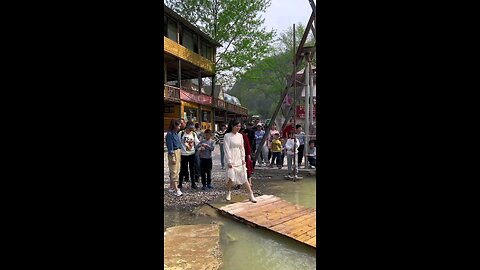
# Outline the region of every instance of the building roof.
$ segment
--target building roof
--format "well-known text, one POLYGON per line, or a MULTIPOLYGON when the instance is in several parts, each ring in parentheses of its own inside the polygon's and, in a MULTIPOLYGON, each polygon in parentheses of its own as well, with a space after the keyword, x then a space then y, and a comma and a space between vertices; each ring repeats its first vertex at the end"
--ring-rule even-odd
POLYGON ((188 27, 191 30, 195 33, 206 39, 208 41, 217 47, 221 47, 221 45, 209 36, 203 32, 197 27, 191 23, 186 20, 178 14, 171 9, 167 7, 164 2, 164 13, 170 16, 174 19, 188 27))
MULTIPOLYGON (((297 75, 303 75, 303 74, 305 70, 305 68, 301 69, 301 70, 297 72, 297 75)), ((316 70, 316 66, 312 65, 311 64, 312 70, 316 71, 314 70, 316 70)))

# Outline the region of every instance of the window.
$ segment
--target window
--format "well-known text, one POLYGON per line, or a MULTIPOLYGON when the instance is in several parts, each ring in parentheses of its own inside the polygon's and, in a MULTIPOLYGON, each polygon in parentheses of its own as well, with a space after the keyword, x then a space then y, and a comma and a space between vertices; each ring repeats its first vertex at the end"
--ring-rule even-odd
POLYGON ((184 118, 188 119, 186 120, 188 121, 197 122, 197 109, 195 108, 188 107, 184 107, 184 118))
POLYGON ((212 52, 212 48, 211 46, 207 46, 206 51, 206 58, 212 61, 213 61, 212 52))
POLYGON ((209 111, 203 111, 202 109, 202 122, 211 122, 211 112, 209 111))
POLYGON ((164 30, 163 28, 164 32, 164 36, 167 37, 168 37, 167 32, 168 34, 168 20, 167 16, 164 15, 164 30))
POLYGON ((177 33, 177 23, 170 18, 168 18, 168 26, 167 37, 170 39, 175 40, 173 41, 178 42, 177 33))
POLYGON ((164 106, 164 113, 174 113, 174 106, 164 106))
POLYGON ((189 30, 184 27, 182 27, 182 42, 181 44, 188 49, 192 51, 194 51, 194 34, 189 30))
POLYGON ((206 40, 202 38, 201 40, 200 47, 200 55, 209 60, 214 61, 213 48, 213 47, 209 45, 209 44, 206 40))
POLYGON ((198 42, 198 38, 197 34, 193 34, 194 47, 193 51, 198 54, 199 53, 198 42))
POLYGON ((202 37, 200 45, 200 55, 206 58, 207 51, 207 47, 206 42, 202 37))

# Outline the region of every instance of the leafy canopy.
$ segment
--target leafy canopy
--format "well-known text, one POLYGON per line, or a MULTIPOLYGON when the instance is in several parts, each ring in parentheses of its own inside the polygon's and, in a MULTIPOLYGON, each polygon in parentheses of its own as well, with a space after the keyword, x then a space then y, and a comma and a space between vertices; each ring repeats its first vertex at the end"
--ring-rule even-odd
MULTIPOLYGON (((248 108, 250 114, 259 114, 265 118, 270 118, 276 107, 287 82, 286 78, 293 72, 293 27, 291 27, 280 34, 277 39, 274 47, 270 56, 261 60, 243 74, 229 93, 239 98, 243 106, 248 108)), ((305 30, 305 26, 300 23, 295 26, 296 49, 297 50, 305 30)), ((310 46, 315 44, 315 40, 312 34, 310 33, 304 46, 310 46)), ((304 60, 300 65, 299 69, 305 67, 306 63, 304 60)), ((317 61, 314 57, 313 62, 317 61)))
POLYGON ((222 45, 223 46, 217 49, 216 60, 217 78, 219 83, 228 88, 232 86, 236 79, 259 60, 264 58, 271 50, 271 46, 275 32, 266 30, 263 26, 264 20, 261 16, 271 4, 271 0, 165 0, 165 4, 222 45))

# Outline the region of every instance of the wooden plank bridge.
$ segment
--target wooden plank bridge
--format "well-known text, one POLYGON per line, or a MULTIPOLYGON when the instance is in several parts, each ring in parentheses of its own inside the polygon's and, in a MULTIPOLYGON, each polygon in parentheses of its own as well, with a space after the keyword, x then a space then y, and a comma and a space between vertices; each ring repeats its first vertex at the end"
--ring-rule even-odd
POLYGON ((271 195, 263 195, 256 198, 258 203, 253 203, 248 200, 231 204, 218 208, 212 205, 221 212, 234 218, 254 226, 259 226, 286 236, 313 247, 316 248, 316 210, 297 205, 292 204, 278 197, 271 195))

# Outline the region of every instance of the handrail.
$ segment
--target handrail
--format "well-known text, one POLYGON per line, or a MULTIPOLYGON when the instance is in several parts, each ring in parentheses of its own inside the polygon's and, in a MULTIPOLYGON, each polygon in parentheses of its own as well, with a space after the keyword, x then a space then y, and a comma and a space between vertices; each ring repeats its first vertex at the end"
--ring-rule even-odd
POLYGON ((168 85, 164 85, 164 97, 166 97, 176 99, 180 99, 180 90, 179 88, 168 85))
MULTIPOLYGON (((212 98, 212 103, 210 104, 214 107, 226 110, 237 114, 244 115, 248 115, 248 110, 244 107, 234 104, 225 101, 217 98, 212 98)), ((182 87, 179 88, 174 86, 164 84, 164 97, 169 98, 178 99, 176 100, 181 100, 180 95, 180 90, 184 91, 190 94, 202 96, 206 97, 210 97, 210 96, 193 91, 189 89, 182 87)))

